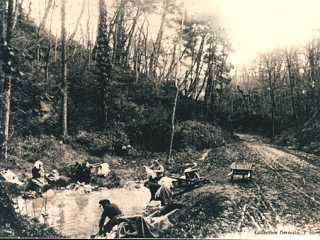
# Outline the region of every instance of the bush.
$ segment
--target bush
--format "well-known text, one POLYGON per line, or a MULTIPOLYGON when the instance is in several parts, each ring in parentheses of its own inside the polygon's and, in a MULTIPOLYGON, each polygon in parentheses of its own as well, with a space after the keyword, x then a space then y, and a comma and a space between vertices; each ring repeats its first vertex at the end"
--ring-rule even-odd
POLYGON ((208 124, 195 121, 186 121, 178 124, 175 136, 174 147, 178 150, 184 149, 190 147, 199 150, 221 146, 228 142, 232 139, 232 135, 228 132, 224 131, 219 127, 208 124))
POLYGON ((75 163, 76 161, 80 162, 87 161, 88 155, 81 151, 77 151, 69 145, 65 144, 54 136, 41 135, 39 136, 28 136, 15 138, 10 144, 9 149, 9 160, 14 161, 18 166, 30 168, 35 161, 40 160, 45 164, 45 170, 55 169, 59 169, 71 164, 75 163))
POLYGON ((90 132, 80 131, 75 137, 75 142, 81 145, 85 150, 91 154, 96 155, 102 155, 106 152, 112 151, 112 139, 109 138, 109 136, 102 134, 90 132))
POLYGON ((317 112, 308 120, 300 130, 296 136, 301 144, 302 145, 306 145, 311 143, 312 142, 319 142, 320 136, 320 122, 319 120, 320 112, 317 112))
MULTIPOLYGON (((196 150, 199 150, 221 146, 233 140, 233 135, 227 131, 223 131, 220 127, 195 121, 185 121, 176 125, 173 148, 176 150, 183 150, 187 148, 192 148, 196 150)), ((171 134, 171 125, 166 119, 157 119, 159 120, 152 119, 152 120, 140 123, 128 129, 128 135, 133 142, 151 151, 163 152, 168 150, 171 134)))
POLYGON ((166 151, 168 149, 171 131, 170 120, 170 112, 164 106, 160 105, 156 107, 150 107, 143 112, 143 118, 138 122, 133 122, 129 123, 126 130, 130 139, 133 143, 142 147, 147 150, 158 152, 166 151))
POLYGON ((81 131, 75 136, 75 142, 81 145, 81 148, 85 150, 92 155, 101 157, 107 153, 111 153, 114 151, 114 147, 118 144, 125 145, 129 145, 130 143, 129 139, 127 135, 121 126, 111 126, 108 131, 104 132, 105 133, 100 133, 81 131))

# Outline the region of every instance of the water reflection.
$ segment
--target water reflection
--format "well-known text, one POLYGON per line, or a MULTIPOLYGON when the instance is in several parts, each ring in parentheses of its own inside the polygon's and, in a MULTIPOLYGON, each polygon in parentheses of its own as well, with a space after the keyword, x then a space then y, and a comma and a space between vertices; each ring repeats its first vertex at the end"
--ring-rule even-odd
POLYGON ((32 218, 37 218, 40 222, 45 223, 54 228, 64 236, 70 238, 87 238, 98 231, 98 221, 102 211, 99 207, 98 203, 100 199, 108 198, 112 202, 117 204, 125 215, 133 215, 142 214, 150 198, 149 190, 142 186, 132 183, 122 188, 114 189, 106 189, 95 192, 85 193, 80 191, 70 190, 51 192, 42 198, 26 200, 20 197, 16 199, 20 213, 28 216, 32 218))

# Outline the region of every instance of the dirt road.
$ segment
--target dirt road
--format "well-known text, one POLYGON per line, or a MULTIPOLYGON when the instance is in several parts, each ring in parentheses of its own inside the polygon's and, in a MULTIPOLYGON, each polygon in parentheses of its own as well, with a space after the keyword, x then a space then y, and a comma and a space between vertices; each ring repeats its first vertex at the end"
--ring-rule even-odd
POLYGON ((252 197, 242 206, 242 217, 238 225, 238 231, 241 227, 249 226, 253 227, 256 231, 277 230, 281 229, 285 225, 290 225, 297 231, 305 231, 315 233, 320 231, 320 194, 319 190, 320 176, 320 169, 319 165, 320 159, 316 156, 299 152, 291 151, 284 149, 280 149, 275 146, 269 144, 263 143, 260 138, 249 135, 238 135, 251 152, 255 157, 251 159, 254 160, 256 171, 255 181, 252 183, 256 187, 249 188, 247 194, 252 197))
POLYGON ((214 183, 196 190, 184 197, 181 201, 189 204, 190 208, 174 221, 178 226, 177 231, 181 232, 181 230, 192 233, 184 237, 219 237, 246 232, 263 234, 284 232, 293 233, 320 233, 320 193, 319 189, 320 179, 320 160, 317 156, 291 150, 283 149, 267 143, 262 138, 249 135, 239 135, 241 141, 208 151, 208 149, 199 155, 199 164, 202 170, 201 175, 207 177, 214 183), (229 179, 230 166, 232 162, 250 162, 255 164, 255 174, 252 181, 237 180, 232 183, 229 179), (185 224, 188 220, 191 224, 185 224))

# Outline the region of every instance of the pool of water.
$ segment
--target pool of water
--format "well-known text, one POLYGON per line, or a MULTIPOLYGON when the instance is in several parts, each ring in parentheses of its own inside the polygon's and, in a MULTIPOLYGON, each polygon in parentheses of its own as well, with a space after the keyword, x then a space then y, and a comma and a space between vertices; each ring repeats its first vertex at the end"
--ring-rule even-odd
POLYGON ((70 238, 87 238, 98 232, 98 222, 102 212, 102 210, 99 206, 98 202, 102 199, 108 198, 112 202, 117 204, 125 215, 138 215, 142 214, 150 199, 150 194, 148 189, 139 184, 133 183, 129 184, 122 188, 110 189, 103 189, 98 191, 86 193, 78 190, 65 190, 53 191, 51 190, 41 198, 31 199, 24 199, 20 197, 16 199, 17 206, 21 214, 29 217, 38 219, 42 223, 46 223, 55 229, 64 236, 70 238))

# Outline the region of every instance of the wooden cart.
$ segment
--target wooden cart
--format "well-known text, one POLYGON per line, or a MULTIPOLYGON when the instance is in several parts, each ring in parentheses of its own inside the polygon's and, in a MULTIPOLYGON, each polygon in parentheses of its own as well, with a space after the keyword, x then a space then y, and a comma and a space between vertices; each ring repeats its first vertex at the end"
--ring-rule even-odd
POLYGON ((231 182, 232 181, 234 180, 234 176, 239 175, 237 176, 242 176, 242 180, 243 179, 246 177, 250 179, 252 179, 253 174, 254 170, 254 164, 252 163, 234 163, 236 162, 232 163, 230 167, 231 169, 231 173, 229 174, 231 178, 231 182))
POLYGON ((199 173, 199 169, 196 167, 194 168, 189 168, 185 170, 183 175, 179 177, 175 176, 171 176, 172 178, 176 180, 175 185, 176 188, 193 188, 200 187, 210 182, 208 179, 201 177, 199 173))

